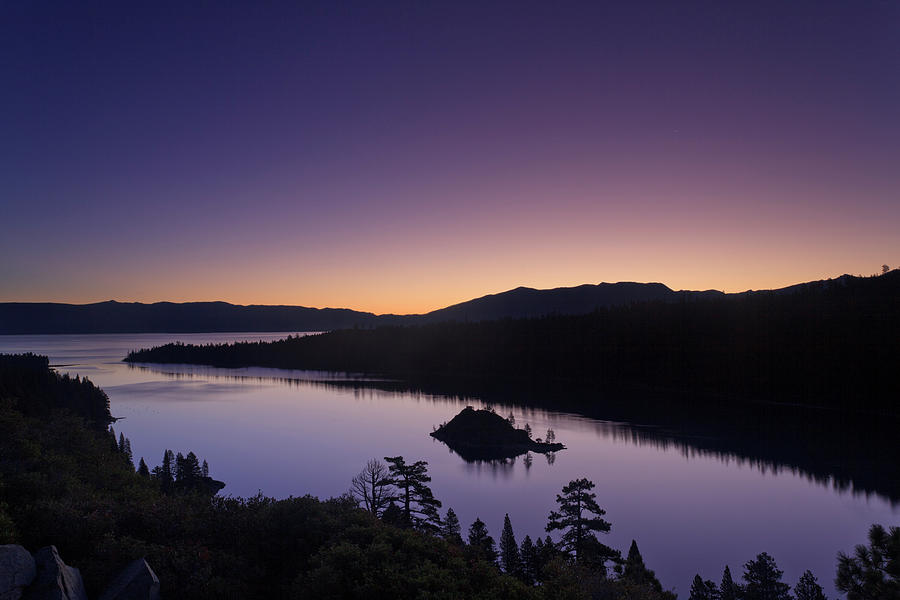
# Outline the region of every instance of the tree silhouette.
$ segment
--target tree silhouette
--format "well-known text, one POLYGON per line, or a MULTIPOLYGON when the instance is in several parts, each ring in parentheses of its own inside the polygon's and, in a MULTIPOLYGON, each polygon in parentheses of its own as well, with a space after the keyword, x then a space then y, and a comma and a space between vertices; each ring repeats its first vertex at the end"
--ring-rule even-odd
POLYGON ((521 543, 520 554, 520 560, 521 564, 520 577, 526 584, 532 585, 539 579, 540 563, 540 556, 536 547, 529 535, 526 535, 521 543))
POLYGON ((558 494, 556 500, 559 505, 559 511, 551 511, 548 517, 546 532, 562 530, 562 539, 560 547, 571 555, 577 563, 593 558, 602 564, 615 552, 599 542, 593 532, 610 532, 611 524, 601 518, 606 512, 599 507, 595 499, 596 495, 589 491, 596 486, 586 478, 574 480, 562 488, 562 495, 558 494))
POLYGON ((724 569, 722 578, 719 589, 719 600, 738 600, 741 596, 742 590, 740 585, 734 582, 728 565, 726 565, 724 569))
POLYGON ((497 556, 495 541, 489 534, 485 524, 477 517, 470 527, 468 533, 468 548, 470 553, 477 557, 492 563, 496 562, 497 556))
POLYGON ((461 535, 461 527, 457 516, 451 506, 447 511, 441 530, 441 537, 451 543, 462 546, 463 542, 461 535))
POLYGON ((392 499, 391 490, 391 478, 387 465, 374 458, 368 461, 363 469, 352 479, 350 493, 364 508, 378 518, 392 499))
POLYGON ((649 588, 660 594, 664 594, 661 582, 657 578, 654 572, 646 567, 635 540, 632 540, 627 557, 625 561, 622 575, 622 579, 627 582, 636 586, 641 586, 649 588))
POLYGON ((407 525, 436 533, 440 530, 440 519, 437 509, 441 507, 441 502, 433 497, 432 491, 426 484, 431 481, 431 477, 427 475, 427 461, 420 461, 407 465, 402 456, 384 458, 389 464, 389 472, 391 476, 391 484, 399 490, 398 499, 402 501, 401 509, 403 513, 403 517, 407 525))
POLYGON ((714 582, 708 580, 704 581, 699 574, 696 574, 691 585, 689 600, 718 600, 718 590, 714 582))
POLYGON ((784 572, 778 569, 775 560, 764 552, 757 555, 756 559, 748 562, 743 566, 745 570, 743 577, 746 583, 742 597, 743 600, 790 600, 790 586, 780 581, 784 572))
POLYGON ((519 576, 521 571, 521 560, 518 547, 511 524, 508 513, 504 516, 504 523, 500 539, 500 558, 501 566, 505 572, 511 575, 519 576))
POLYGON ((151 476, 147 465, 141 456, 139 463, 137 471, 141 476, 147 477, 151 476))
POLYGON ((795 600, 827 600, 822 587, 818 583, 811 571, 806 570, 801 576, 797 584, 794 589, 795 600))
POLYGON ((869 546, 857 545, 853 557, 840 552, 838 556, 838 568, 835 583, 838 590, 847 594, 847 600, 865 600, 876 599, 895 600, 900 599, 900 527, 890 527, 888 532, 880 524, 872 524, 868 534, 869 546))

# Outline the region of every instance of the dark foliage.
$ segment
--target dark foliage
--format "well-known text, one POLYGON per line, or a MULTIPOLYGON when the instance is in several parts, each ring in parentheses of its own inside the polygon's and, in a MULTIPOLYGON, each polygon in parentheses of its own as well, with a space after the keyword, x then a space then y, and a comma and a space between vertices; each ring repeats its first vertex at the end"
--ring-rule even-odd
POLYGON ((838 590, 847 594, 847 600, 896 600, 900 599, 900 527, 891 527, 887 531, 883 526, 875 524, 871 527, 868 535, 869 545, 857 545, 852 556, 839 552, 836 585, 838 590))

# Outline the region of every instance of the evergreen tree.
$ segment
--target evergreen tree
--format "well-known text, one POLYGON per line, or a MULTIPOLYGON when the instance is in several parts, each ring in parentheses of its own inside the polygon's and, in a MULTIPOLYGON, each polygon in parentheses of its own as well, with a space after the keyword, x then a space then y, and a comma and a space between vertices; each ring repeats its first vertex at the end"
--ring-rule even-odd
POLYGON ((514 576, 519 576, 521 569, 521 562, 518 545, 516 541, 509 517, 508 512, 504 518, 504 523, 500 540, 500 560, 503 571, 514 576))
POLYGON ((139 466, 137 470, 138 474, 145 477, 149 477, 150 473, 146 464, 142 456, 139 462, 139 466))
POLYGON ((185 460, 184 456, 180 452, 176 454, 175 461, 175 482, 184 482, 186 477, 185 460))
POLYGON ((694 578, 691 586, 689 600, 718 600, 718 589, 713 581, 706 580, 704 581, 698 573, 694 578))
POLYGON ((457 516, 452 508, 448 508, 441 530, 441 537, 451 543, 458 545, 462 545, 463 541, 461 537, 461 527, 457 516))
POLYGON ((532 430, 529 424, 527 422, 524 427, 524 430, 529 438, 531 438, 532 434, 532 430))
POLYGON ((622 575, 622 579, 636 586, 646 586, 661 594, 663 593, 662 586, 652 570, 647 568, 638 548, 635 540, 632 540, 627 557, 624 564, 624 569, 622 575))
POLYGON ((193 452, 189 452, 184 460, 185 470, 185 476, 189 484, 194 484, 199 481, 202 476, 202 469, 200 465, 198 457, 193 452))
POLYGON ((495 541, 489 534, 485 524, 477 517, 470 527, 468 533, 468 549, 470 553, 491 563, 495 563, 497 559, 497 554, 495 541))
POLYGON ((159 479, 162 491, 166 492, 170 491, 173 485, 175 473, 173 464, 175 459, 174 454, 171 450, 167 449, 166 448, 159 474, 159 479))
POLYGON ((123 433, 119 433, 118 447, 118 451, 121 453, 125 453, 125 438, 123 433))
MULTIPOLYGON (((530 537, 526 535, 521 543, 520 554, 521 567, 520 578, 527 584, 532 585, 538 580, 540 567, 538 547, 537 548, 530 537)), ((543 544, 539 538, 538 543, 543 544)))
POLYGON ((790 600, 789 590, 790 586, 780 581, 784 572, 778 569, 775 560, 764 552, 757 555, 756 559, 748 562, 744 565, 745 571, 742 578, 746 581, 742 600, 790 600))
POLYGON ((399 493, 398 499, 402 501, 402 508, 405 523, 420 529, 437 533, 440 529, 440 519, 437 509, 441 507, 441 502, 433 497, 432 491, 426 484, 431 481, 431 477, 427 475, 427 461, 418 461, 408 466, 401 455, 394 457, 384 457, 390 466, 391 484, 397 488, 399 493))
POLYGON ((209 469, 207 461, 204 459, 202 463, 201 470, 201 474, 203 478, 208 478, 209 476, 209 469))
POLYGON ((794 589, 795 600, 827 600, 822 587, 818 583, 811 571, 806 570, 801 576, 797 584, 794 589))
POLYGON ((508 417, 507 416, 507 421, 510 425, 514 427, 515 425, 515 419, 514 415, 511 411, 508 417))
POLYGON ((555 433, 552 428, 548 428, 545 439, 545 442, 550 443, 554 443, 555 441, 555 433))
POLYGON ((719 591, 719 600, 738 600, 741 596, 741 586, 733 581, 729 567, 726 565, 724 569, 719 591))
POLYGON ((838 556, 838 568, 835 583, 838 590, 847 594, 847 600, 868 600, 874 598, 889 600, 900 600, 900 527, 890 527, 888 532, 880 524, 873 524, 868 532, 869 546, 857 545, 853 557, 840 552, 838 556))
POLYGON ((130 440, 131 439, 125 438, 124 443, 124 454, 129 464, 133 467, 133 455, 130 440))
POLYGON ((556 500, 559 505, 559 511, 550 511, 546 531, 562 530, 561 548, 573 556, 576 562, 595 561, 602 566, 605 560, 616 554, 613 550, 600 543, 593 532, 609 532, 611 525, 601 518, 606 512, 599 507, 595 499, 596 495, 590 491, 595 485, 586 478, 572 481, 562 489, 562 494, 557 496, 556 500))

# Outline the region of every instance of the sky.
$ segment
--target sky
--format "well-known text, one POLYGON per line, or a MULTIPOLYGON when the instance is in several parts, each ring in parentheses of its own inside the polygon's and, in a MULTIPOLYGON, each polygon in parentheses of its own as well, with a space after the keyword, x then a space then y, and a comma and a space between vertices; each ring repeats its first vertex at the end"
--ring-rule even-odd
POLYGON ((849 273, 867 275, 900 264, 900 7, 896 0, 704 2, 428 2, 51 2, 11 0, 0 3, 0 301, 200 301, 340 307, 383 313, 422 312, 522 285, 543 288, 616 281, 662 282, 674 289, 760 290, 849 273))

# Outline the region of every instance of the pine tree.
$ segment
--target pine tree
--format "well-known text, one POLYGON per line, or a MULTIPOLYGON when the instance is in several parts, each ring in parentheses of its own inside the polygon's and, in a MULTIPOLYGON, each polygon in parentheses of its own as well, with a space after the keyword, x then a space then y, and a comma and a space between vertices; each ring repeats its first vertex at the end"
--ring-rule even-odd
POLYGON ((149 477, 150 473, 147 465, 142 456, 139 462, 139 466, 137 470, 138 474, 145 477, 149 477))
POLYGON ((461 527, 457 516, 452 508, 448 508, 441 530, 441 537, 445 540, 453 544, 462 545, 463 541, 461 537, 461 527))
POLYGON ((519 576, 521 569, 521 562, 518 545, 516 541, 509 517, 508 512, 504 519, 504 523, 500 539, 500 560, 502 569, 509 575, 519 576))
POLYGON ((779 570, 775 561, 771 556, 764 552, 757 555, 756 559, 748 562, 744 565, 745 571, 742 578, 747 582, 744 588, 743 600, 790 600, 789 590, 790 586, 781 582, 783 571, 779 570))
POLYGON ((118 447, 118 451, 121 453, 125 453, 125 438, 123 433, 120 433, 119 436, 118 447))
POLYGON ((724 569, 719 591, 719 600, 739 600, 742 591, 740 586, 734 582, 728 565, 726 565, 724 569))
POLYGON ((601 566, 616 553, 599 541, 593 532, 610 532, 611 525, 601 518, 606 512, 599 507, 595 499, 596 495, 590 491, 596 485, 585 478, 572 481, 562 489, 562 494, 557 496, 556 500, 559 505, 559 511, 550 511, 546 531, 562 530, 561 548, 574 557, 576 563, 596 562, 601 566))
POLYGON ((797 584, 794 589, 795 600, 827 600, 822 587, 818 583, 811 571, 806 570, 801 576, 797 584))
POLYGON ((131 439, 125 438, 124 443, 124 454, 129 464, 133 467, 133 455, 130 440, 131 439))
POLYGON ((203 478, 208 478, 209 476, 209 469, 207 461, 204 459, 202 463, 201 472, 201 474, 203 478))
MULTIPOLYGON (((530 536, 526 535, 521 544, 520 550, 521 570, 521 579, 527 584, 532 585, 538 580, 540 566, 538 549, 532 541, 530 536)), ((537 541, 542 544, 540 539, 537 541)))
POLYGON ((524 430, 529 438, 531 438, 532 434, 532 430, 529 424, 527 422, 524 427, 524 430))
POLYGON ((548 428, 545 439, 545 442, 550 443, 554 443, 555 441, 555 433, 552 428, 548 428))
POLYGON ((622 575, 622 579, 637 586, 647 586, 659 593, 663 593, 662 585, 655 575, 654 571, 647 568, 641 555, 635 540, 632 540, 624 566, 622 575))
POLYGON ((403 518, 407 524, 420 529, 437 533, 440 529, 440 519, 437 509, 441 507, 441 502, 433 497, 432 490, 425 484, 431 481, 431 477, 427 475, 427 461, 418 461, 408 466, 401 455, 395 457, 384 457, 390 466, 391 482, 399 491, 398 499, 402 501, 403 518))
POLYGON ((698 573, 694 578, 691 586, 689 600, 718 600, 718 589, 713 581, 706 580, 704 581, 698 573))
POLYGON ((163 492, 167 492, 171 490, 174 482, 174 475, 175 475, 173 463, 175 459, 173 452, 166 448, 159 474, 159 479, 161 488, 163 492))
POLYGON ((497 554, 495 541, 489 534, 485 524, 477 517, 470 527, 468 533, 468 549, 470 553, 489 562, 495 563, 497 559, 497 554))
POLYGON ((176 453, 175 462, 175 481, 181 483, 185 481, 187 474, 185 467, 185 459, 182 453, 176 453))
POLYGON ((887 531, 880 524, 872 524, 868 534, 869 545, 856 545, 853 557, 840 552, 838 556, 838 568, 835 583, 838 590, 847 594, 847 600, 867 600, 872 598, 900 600, 900 527, 892 527, 887 531))

